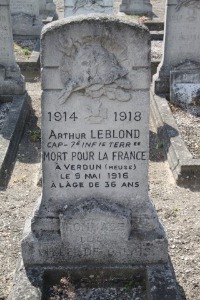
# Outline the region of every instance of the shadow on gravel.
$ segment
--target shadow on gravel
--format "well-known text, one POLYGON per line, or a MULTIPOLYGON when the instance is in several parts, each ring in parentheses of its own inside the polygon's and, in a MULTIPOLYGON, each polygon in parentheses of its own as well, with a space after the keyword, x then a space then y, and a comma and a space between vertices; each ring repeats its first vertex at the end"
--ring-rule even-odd
POLYGON ((149 160, 152 161, 157 162, 164 161, 166 159, 163 147, 163 142, 160 140, 159 139, 157 134, 151 131, 149 131, 149 160))
POLYGON ((37 118, 33 109, 31 108, 30 114, 26 124, 23 136, 18 150, 17 159, 18 160, 23 163, 33 164, 35 163, 39 163, 41 158, 41 130, 37 125, 37 118))

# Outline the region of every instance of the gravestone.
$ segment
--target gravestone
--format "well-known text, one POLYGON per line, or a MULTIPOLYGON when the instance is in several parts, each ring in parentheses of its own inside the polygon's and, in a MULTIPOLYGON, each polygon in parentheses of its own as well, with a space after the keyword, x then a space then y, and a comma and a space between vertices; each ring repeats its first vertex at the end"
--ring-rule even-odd
POLYGON ((1 94, 0 102, 3 101, 1 96, 10 95, 24 94, 25 90, 25 85, 24 78, 21 74, 19 67, 15 60, 13 48, 13 41, 11 21, 9 5, 9 0, 0 0, 0 96, 1 94))
POLYGON ((42 23, 41 19, 39 15, 39 0, 10 0, 10 7, 12 20, 13 30, 13 34, 19 36, 32 37, 36 37, 40 36, 41 31, 42 27, 42 23))
POLYGON ((152 6, 150 2, 150 0, 122 0, 122 2, 120 6, 120 12, 123 12, 127 14, 138 15, 145 15, 152 16, 152 6))
POLYGON ((141 25, 127 22, 110 17, 95 15, 96 16, 70 18, 55 22, 44 29, 41 40, 42 88, 42 152, 43 190, 32 218, 27 221, 22 242, 22 254, 25 267, 35 266, 94 265, 149 264, 168 261, 167 240, 163 229, 159 221, 154 207, 148 196, 149 119, 150 53, 150 35, 147 29, 141 25))
POLYGON ((84 15, 93 13, 97 13, 112 14, 113 12, 113 0, 64 0, 64 17, 68 17, 71 16, 84 14, 84 15))
POLYGON ((56 6, 53 1, 54 0, 39 0, 39 8, 40 12, 52 11, 55 12, 56 8, 56 6))
POLYGON ((39 0, 39 10, 41 17, 42 15, 43 23, 47 23, 52 21, 56 12, 56 6, 53 1, 54 0, 39 0))
POLYGON ((170 72, 173 68, 178 67, 179 64, 184 63, 188 60, 195 62, 196 64, 200 63, 200 51, 199 53, 200 37, 199 29, 200 21, 200 4, 198 0, 167 0, 167 3, 165 19, 164 42, 164 51, 162 60, 157 70, 157 74, 154 75, 154 88, 156 94, 169 94, 170 90, 170 72))
POLYGON ((170 71, 170 101, 175 104, 177 105, 186 106, 188 105, 200 103, 200 64, 191 61, 187 61, 179 65, 170 71))

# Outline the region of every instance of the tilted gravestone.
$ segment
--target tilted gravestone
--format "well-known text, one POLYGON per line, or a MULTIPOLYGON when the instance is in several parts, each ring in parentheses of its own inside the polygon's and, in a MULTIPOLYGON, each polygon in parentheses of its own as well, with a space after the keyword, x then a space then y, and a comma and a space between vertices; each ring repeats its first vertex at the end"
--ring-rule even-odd
POLYGON ((42 135, 43 191, 33 218, 27 222, 22 243, 22 254, 25 266, 44 265, 90 265, 95 264, 112 265, 128 263, 141 264, 167 262, 168 257, 166 236, 158 219, 153 205, 148 196, 149 117, 150 55, 150 35, 147 29, 139 24, 123 22, 114 18, 97 15, 86 18, 80 17, 61 20, 47 27, 43 32, 41 41, 42 85, 42 135))
POLYGON ((173 68, 177 67, 181 64, 185 64, 188 61, 193 61, 193 63, 200 64, 200 50, 199 52, 200 38, 199 28, 200 22, 200 4, 198 0, 167 0, 167 4, 165 20, 164 43, 164 51, 162 60, 158 68, 157 72, 154 76, 154 85, 155 93, 160 94, 169 94, 170 88, 170 72, 173 68))
POLYGON ((113 0, 64 0, 64 17, 67 17, 71 16, 85 14, 83 15, 94 13, 99 13, 112 14, 113 12, 113 0))
POLYGON ((123 12, 127 14, 140 15, 147 15, 151 16, 152 14, 152 6, 150 2, 150 0, 122 0, 122 2, 120 6, 120 12, 123 12))
POLYGON ((2 96, 7 95, 11 95, 24 94, 25 88, 24 78, 21 74, 19 67, 15 60, 13 48, 13 42, 12 29, 10 13, 9 6, 9 0, 0 0, 0 95, 2 96))
POLYGON ((39 15, 39 0, 10 0, 10 7, 12 19, 13 30, 13 34, 15 35, 31 37, 36 37, 40 36, 41 31, 42 27, 42 23, 41 19, 39 15))

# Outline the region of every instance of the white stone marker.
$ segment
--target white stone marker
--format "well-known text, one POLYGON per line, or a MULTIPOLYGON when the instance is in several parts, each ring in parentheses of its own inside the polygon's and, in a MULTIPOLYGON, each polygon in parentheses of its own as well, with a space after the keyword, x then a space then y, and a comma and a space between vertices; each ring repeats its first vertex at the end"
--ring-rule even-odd
POLYGON ((40 35, 42 27, 42 23, 41 19, 39 15, 39 0, 10 0, 10 7, 12 19, 13 30, 13 34, 15 35, 28 36, 33 37, 31 36, 36 36, 36 37, 40 35))
POLYGON ((170 70, 175 67, 182 63, 184 63, 188 60, 198 63, 200 63, 200 53, 199 49, 200 45, 200 34, 199 30, 200 20, 200 2, 197 0, 192 1, 190 0, 167 0, 167 5, 165 19, 164 44, 164 51, 162 60, 158 68, 157 72, 154 76, 154 83, 155 93, 160 94, 169 94, 170 88, 170 70))
POLYGON ((64 17, 66 17, 84 14, 84 15, 93 13, 97 13, 112 14, 113 12, 113 0, 64 0, 64 17))
POLYGON ((22 244, 22 252, 25 266, 37 264, 47 265, 64 264, 119 264, 126 263, 141 264, 163 262, 167 262, 167 240, 154 208, 148 196, 149 119, 150 53, 150 35, 147 29, 139 24, 124 22, 115 18, 96 16, 70 18, 55 22, 43 31, 41 43, 42 83, 42 140, 43 174, 43 194, 31 222, 27 223, 22 244))
POLYGON ((152 15, 152 6, 150 2, 150 0, 122 0, 122 2, 120 6, 120 12, 123 12, 127 14, 138 15, 152 15))
POLYGON ((11 21, 9 6, 9 0, 0 0, 0 95, 24 94, 25 88, 24 77, 21 75, 19 67, 16 63, 14 55, 13 46, 13 41, 11 21))

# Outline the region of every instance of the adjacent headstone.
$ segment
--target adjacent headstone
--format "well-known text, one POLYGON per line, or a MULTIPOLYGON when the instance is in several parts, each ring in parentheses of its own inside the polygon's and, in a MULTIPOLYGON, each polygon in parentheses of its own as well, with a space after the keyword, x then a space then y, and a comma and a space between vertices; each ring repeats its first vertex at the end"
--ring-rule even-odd
POLYGON ((191 61, 185 61, 187 62, 181 64, 175 68, 170 72, 170 101, 175 104, 177 105, 181 105, 185 106, 187 105, 200 103, 200 63, 196 63, 191 61))
POLYGON ((39 11, 42 12, 50 11, 55 12, 56 10, 56 6, 53 1, 54 0, 39 0, 39 11))
POLYGON ((152 16, 152 6, 150 2, 150 0, 122 0, 122 2, 120 6, 120 12, 123 12, 127 14, 138 15, 145 15, 152 16))
POLYGON ((16 35, 30 37, 36 37, 40 36, 41 31, 42 27, 42 20, 39 15, 39 0, 10 0, 10 7, 12 19, 13 30, 13 34, 16 35))
POLYGON ((9 0, 0 0, 0 96, 7 95, 11 95, 24 94, 25 88, 24 78, 21 74, 19 67, 16 63, 14 55, 13 46, 13 42, 12 29, 10 13, 9 4, 9 0))
POLYGON ((149 115, 150 59, 150 35, 147 29, 139 24, 124 22, 111 17, 93 16, 64 19, 47 26, 43 32, 41 41, 42 85, 42 150, 43 172, 43 193, 33 218, 27 222, 22 243, 22 253, 25 266, 67 265, 102 264, 106 265, 141 264, 167 262, 168 257, 166 236, 159 221, 154 207, 148 196, 149 115))
POLYGON ((75 15, 79 15, 84 14, 84 15, 94 13, 99 13, 112 14, 113 12, 113 0, 64 0, 64 17, 67 17, 75 15))
POLYGON ((170 71, 181 63, 183 63, 188 60, 194 61, 196 63, 200 63, 200 50, 199 52, 200 38, 199 28, 200 22, 200 5, 198 0, 167 0, 167 4, 165 20, 164 43, 164 49, 163 58, 158 68, 157 73, 154 77, 154 85, 155 93, 160 94, 169 94, 170 88, 170 71))

